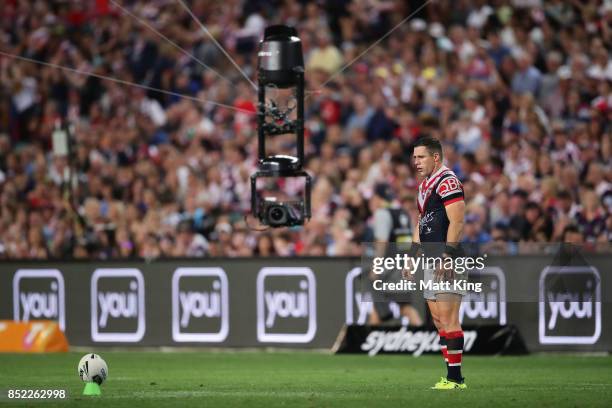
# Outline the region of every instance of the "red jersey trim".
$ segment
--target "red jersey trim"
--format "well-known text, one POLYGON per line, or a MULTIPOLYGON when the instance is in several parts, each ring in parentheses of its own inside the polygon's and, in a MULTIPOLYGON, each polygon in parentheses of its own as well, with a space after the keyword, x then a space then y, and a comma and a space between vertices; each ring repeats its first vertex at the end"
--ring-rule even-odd
POLYGON ((445 207, 451 204, 459 201, 463 201, 465 199, 462 197, 459 197, 452 199, 443 203, 445 207))

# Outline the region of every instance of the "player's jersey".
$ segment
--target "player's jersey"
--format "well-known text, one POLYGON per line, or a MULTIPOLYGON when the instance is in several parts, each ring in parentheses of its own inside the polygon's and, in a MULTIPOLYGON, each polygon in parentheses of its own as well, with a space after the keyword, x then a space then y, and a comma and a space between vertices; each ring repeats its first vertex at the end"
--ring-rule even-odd
POLYGON ((445 210, 445 206, 464 199, 463 186, 453 171, 443 165, 439 170, 421 182, 418 189, 417 204, 420 212, 419 227, 419 237, 421 242, 431 242, 446 243, 447 235, 449 225, 449 221, 445 210))

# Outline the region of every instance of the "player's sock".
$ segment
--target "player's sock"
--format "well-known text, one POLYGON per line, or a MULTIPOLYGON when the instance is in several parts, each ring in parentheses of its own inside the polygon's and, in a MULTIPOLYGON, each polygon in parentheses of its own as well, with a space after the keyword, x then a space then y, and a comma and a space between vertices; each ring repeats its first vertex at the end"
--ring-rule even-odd
POLYGON ((440 339, 439 344, 440 342, 441 352, 442 354, 447 367, 448 368, 447 344, 446 336, 446 332, 440 329, 439 333, 440 339))
POLYGON ((463 331, 446 332, 447 349, 448 369, 447 379, 453 381, 460 383, 464 380, 461 374, 461 369, 462 355, 464 343, 464 338, 463 331))

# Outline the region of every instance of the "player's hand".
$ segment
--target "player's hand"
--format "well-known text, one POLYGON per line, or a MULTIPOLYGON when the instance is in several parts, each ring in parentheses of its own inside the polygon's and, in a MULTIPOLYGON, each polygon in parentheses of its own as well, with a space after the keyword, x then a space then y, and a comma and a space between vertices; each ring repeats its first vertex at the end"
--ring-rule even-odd
POLYGON ((454 278, 454 273, 452 269, 448 269, 443 267, 442 268, 436 269, 434 273, 434 280, 437 282, 445 282, 450 281, 454 278))
POLYGON ((450 281, 452 280, 454 276, 454 272, 452 268, 445 267, 447 258, 449 257, 445 256, 444 257, 444 261, 442 264, 441 268, 436 269, 434 272, 434 280, 437 282, 441 282, 450 281))

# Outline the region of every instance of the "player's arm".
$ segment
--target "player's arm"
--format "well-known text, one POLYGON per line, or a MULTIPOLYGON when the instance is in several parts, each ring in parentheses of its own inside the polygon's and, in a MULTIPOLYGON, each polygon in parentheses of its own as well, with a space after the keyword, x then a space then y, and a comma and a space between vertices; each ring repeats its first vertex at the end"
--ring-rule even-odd
MULTIPOLYGON (((457 198, 449 204, 445 204, 445 210, 449 221, 449 225, 447 233, 446 247, 444 255, 454 258, 461 255, 461 250, 458 245, 462 236, 464 223, 465 203, 461 195, 461 199, 457 198)), ((452 269, 447 270, 443 268, 441 270, 437 271, 435 275, 436 279, 444 281, 450 279, 453 275, 452 269)))
POLYGON ((449 226, 447 231, 446 244, 456 247, 460 241, 462 237, 464 223, 465 207, 463 187, 460 181, 454 176, 450 176, 443 180, 438 186, 436 190, 444 205, 446 214, 449 221, 449 226))
POLYGON ((446 213, 449 221, 449 225, 447 233, 447 237, 446 241, 449 245, 453 246, 457 246, 460 241, 462 237, 463 229, 464 225, 465 207, 465 203, 463 199, 451 203, 445 206, 446 213))

